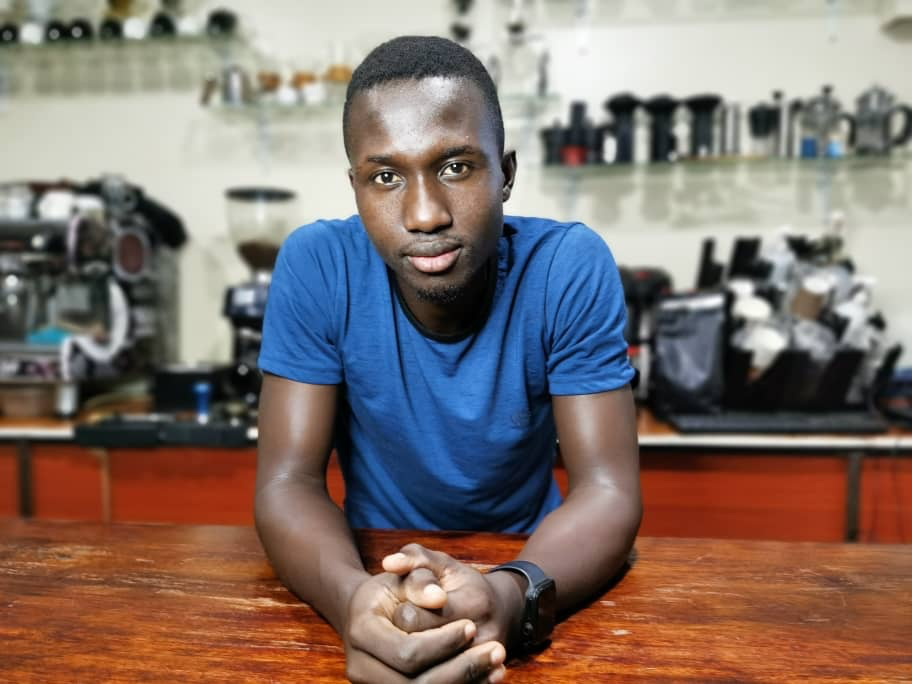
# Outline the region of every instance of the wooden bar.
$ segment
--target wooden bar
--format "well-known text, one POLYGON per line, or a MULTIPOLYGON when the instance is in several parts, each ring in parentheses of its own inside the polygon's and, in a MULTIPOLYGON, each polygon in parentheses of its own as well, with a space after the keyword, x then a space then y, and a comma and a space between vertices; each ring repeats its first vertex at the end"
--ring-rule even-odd
POLYGON ((102 487, 102 465, 97 456, 87 448, 66 444, 39 444, 30 446, 32 464, 34 517, 45 519, 103 521, 104 501, 102 487))
POLYGON ((248 525, 253 523, 253 501, 255 485, 256 454, 255 447, 236 449, 185 447, 170 447, 149 449, 109 449, 112 521, 131 521, 173 523, 238 524, 248 525))
POLYGON ((684 455, 674 452, 641 452, 641 482, 644 505, 644 515, 641 531, 643 535, 762 539, 786 541, 845 541, 847 459, 843 456, 780 454, 696 454, 684 455))
MULTIPOLYGON (((344 678, 344 653, 339 638, 318 615, 288 592, 276 579, 263 554, 254 530, 246 527, 103 524, 0 520, 0 681, 274 681, 337 682, 344 678)), ((508 682, 706 681, 908 681, 912 674, 912 547, 682 539, 639 538, 630 569, 609 590, 557 626, 549 649, 508 663, 508 682)), ((524 541, 518 536, 477 533, 437 533, 370 531, 358 535, 368 567, 376 571, 380 557, 413 540, 483 568, 513 557, 524 541)))
POLYGON ((860 507, 860 528, 859 541, 866 542, 907 543, 912 542, 912 459, 894 455, 867 457, 862 463, 860 507))
POLYGON ((16 446, 9 444, 0 444, 0 517, 11 517, 19 515, 18 477, 18 469, 17 464, 18 456, 16 446))
MULTIPOLYGON (((907 506, 912 452, 912 432, 894 428, 883 435, 681 435, 643 408, 637 416, 645 513, 641 531, 648 535, 784 540, 909 542, 912 538, 912 507, 907 506)), ((243 449, 167 446, 151 449, 79 450, 72 442, 73 422, 50 419, 16 420, 0 417, 0 455, 0 515, 20 515, 27 510, 41 518, 213 524, 251 524, 255 473, 255 441, 243 449), (27 471, 23 471, 15 456, 18 443, 30 452, 27 471)), ((342 507, 345 487, 335 454, 331 455, 326 483, 332 500, 342 507)), ((567 472, 560 465, 553 471, 562 492, 567 493, 567 472)))

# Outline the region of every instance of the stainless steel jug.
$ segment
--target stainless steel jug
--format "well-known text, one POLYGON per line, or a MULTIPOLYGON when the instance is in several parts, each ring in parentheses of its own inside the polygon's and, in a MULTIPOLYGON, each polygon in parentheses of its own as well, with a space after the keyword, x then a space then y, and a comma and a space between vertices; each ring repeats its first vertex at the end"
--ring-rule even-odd
POLYGON ((912 134, 912 108, 904 104, 897 103, 893 94, 876 84, 862 93, 856 100, 856 109, 855 118, 856 122, 855 149, 858 154, 888 154, 893 147, 906 143, 912 134), (892 125, 896 114, 902 115, 903 123, 899 132, 894 135, 892 125))

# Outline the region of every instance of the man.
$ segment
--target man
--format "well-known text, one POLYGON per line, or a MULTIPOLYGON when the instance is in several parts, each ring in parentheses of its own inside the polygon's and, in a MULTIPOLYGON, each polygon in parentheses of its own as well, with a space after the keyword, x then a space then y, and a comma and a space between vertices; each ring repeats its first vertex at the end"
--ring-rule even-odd
POLYGON ((354 681, 501 681, 506 651, 535 646, 547 637, 551 610, 567 611, 595 593, 622 565, 632 544, 641 515, 634 409, 628 384, 632 376, 623 339, 624 302, 616 267, 605 243, 586 226, 502 215, 516 176, 516 153, 504 153, 503 123, 494 85, 481 63, 462 47, 441 38, 403 37, 377 47, 354 72, 343 112, 343 133, 358 216, 301 227, 282 246, 270 289, 260 362, 265 375, 260 404, 256 522, 265 549, 282 581, 326 618, 344 639, 348 677, 354 681), (410 545, 383 560, 385 572, 371 577, 363 568, 350 529, 360 527, 484 530, 532 533, 515 567, 482 574, 439 551, 410 545), (332 447, 336 447, 347 488, 344 515, 325 492, 325 467, 332 447), (563 502, 551 476, 557 436, 569 479, 569 494, 563 502), (551 579, 556 585, 556 604, 546 605, 551 579))

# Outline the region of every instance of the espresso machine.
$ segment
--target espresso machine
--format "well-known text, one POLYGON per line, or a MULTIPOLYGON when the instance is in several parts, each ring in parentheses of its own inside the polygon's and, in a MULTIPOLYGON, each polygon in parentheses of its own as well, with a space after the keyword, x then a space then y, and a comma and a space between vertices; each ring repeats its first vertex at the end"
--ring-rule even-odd
POLYGON ((111 175, 91 182, 19 182, 0 185, 0 397, 6 415, 74 415, 83 395, 110 390, 113 385, 149 370, 152 364, 174 357, 176 309, 176 250, 187 239, 180 219, 121 177, 111 175))
POLYGON ((297 210, 296 195, 293 191, 271 187, 237 187, 226 190, 227 217, 229 232, 239 255, 250 270, 249 279, 226 290, 222 314, 229 319, 233 330, 232 353, 233 357, 230 384, 233 394, 242 399, 252 415, 258 404, 261 377, 257 367, 268 291, 274 266, 281 244, 291 229, 297 225, 297 210))

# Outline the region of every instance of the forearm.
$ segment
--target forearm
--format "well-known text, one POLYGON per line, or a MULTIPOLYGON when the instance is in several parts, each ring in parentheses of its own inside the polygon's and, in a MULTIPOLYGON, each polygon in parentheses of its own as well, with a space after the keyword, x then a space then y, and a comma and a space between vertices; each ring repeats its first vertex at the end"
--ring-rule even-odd
POLYGON ((617 572, 626 560, 634 541, 641 517, 640 491, 626 492, 611 485, 592 483, 574 487, 563 504, 544 519, 524 547, 519 557, 536 563, 544 572, 556 581, 558 609, 564 611, 574 607, 591 596, 617 572))
POLYGON ((343 513, 329 498, 322 481, 288 477, 271 481, 258 488, 255 501, 256 527, 264 548, 276 572, 289 589, 323 615, 339 633, 343 630, 350 599, 355 589, 369 577, 360 559, 352 532, 343 513))

